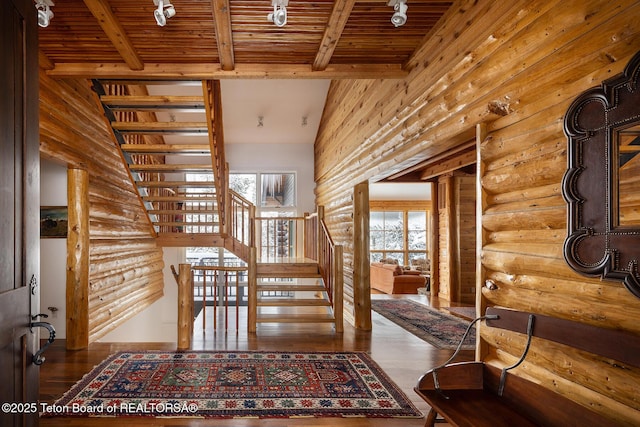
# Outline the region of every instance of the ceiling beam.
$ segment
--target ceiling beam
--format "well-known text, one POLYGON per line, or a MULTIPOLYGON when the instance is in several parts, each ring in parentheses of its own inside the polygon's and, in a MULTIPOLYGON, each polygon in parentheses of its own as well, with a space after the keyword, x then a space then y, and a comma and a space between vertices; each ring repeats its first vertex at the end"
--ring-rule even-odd
POLYGON ((145 67, 120 23, 113 13, 107 1, 108 0, 83 0, 87 7, 97 20, 102 29, 128 66, 132 70, 141 70, 145 67))
POLYGON ((225 71, 232 71, 235 67, 234 51, 231 26, 230 9, 229 0, 211 0, 212 4, 213 17, 219 58, 221 68, 225 71))
POLYGON ((475 150, 468 150, 448 159, 442 161, 436 164, 431 165, 420 172, 420 180, 427 180, 435 177, 476 163, 477 159, 477 155, 475 150))
POLYGON ((155 80, 193 80, 259 78, 290 79, 401 79, 407 76, 407 71, 403 70, 400 64, 334 64, 327 66, 325 70, 319 71, 313 71, 310 65, 302 64, 236 64, 235 69, 231 71, 222 70, 218 64, 203 63, 199 64, 145 64, 144 70, 133 70, 123 63, 56 63, 54 69, 46 71, 49 76, 59 78, 81 78, 155 80))
POLYGON ((329 63, 348 20, 354 6, 356 0, 336 0, 335 2, 321 41, 320 46, 313 63, 312 69, 315 71, 325 70, 329 63))
POLYGON ((402 177, 410 175, 410 174, 419 176, 420 181, 429 179, 428 172, 426 175, 422 172, 429 170, 442 163, 448 163, 450 159, 460 157, 470 152, 475 153, 476 144, 474 139, 460 144, 446 151, 428 158, 425 160, 401 171, 385 178, 385 181, 392 181, 402 179, 402 177))

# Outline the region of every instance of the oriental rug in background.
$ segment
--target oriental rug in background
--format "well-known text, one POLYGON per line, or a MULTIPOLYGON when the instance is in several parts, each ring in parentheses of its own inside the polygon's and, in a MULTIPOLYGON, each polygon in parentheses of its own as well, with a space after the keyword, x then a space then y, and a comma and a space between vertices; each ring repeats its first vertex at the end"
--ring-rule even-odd
MULTIPOLYGON (((444 313, 433 308, 407 299, 372 299, 372 309, 418 337, 439 348, 446 349, 456 349, 469 323, 457 317, 444 313)), ((470 350, 475 349, 475 330, 472 330, 467 337, 461 349, 470 350)))
POLYGON ((56 408, 69 408, 66 414, 57 409, 43 416, 69 416, 80 415, 103 416, 163 416, 221 418, 248 417, 262 418, 281 417, 401 417, 421 418, 421 414, 402 392, 366 353, 350 353, 218 352, 149 352, 122 352, 112 355, 96 367, 52 406, 56 408))

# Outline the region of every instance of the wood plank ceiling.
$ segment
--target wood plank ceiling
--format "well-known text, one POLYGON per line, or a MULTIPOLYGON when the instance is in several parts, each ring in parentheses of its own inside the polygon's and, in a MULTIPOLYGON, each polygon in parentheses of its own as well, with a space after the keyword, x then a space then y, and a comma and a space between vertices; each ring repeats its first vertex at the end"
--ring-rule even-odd
POLYGON ((173 0, 176 13, 163 28, 157 25, 152 13, 156 8, 152 0, 58 0, 52 8, 54 15, 49 26, 41 29, 39 36, 41 63, 52 76, 100 78, 128 78, 181 79, 200 80, 226 78, 399 78, 406 75, 412 56, 427 40, 434 25, 451 6, 452 1, 432 0, 408 0, 408 20, 404 26, 395 28, 390 21, 394 9, 383 0, 340 0, 288 1, 288 24, 280 29, 266 19, 272 9, 271 0, 173 0))

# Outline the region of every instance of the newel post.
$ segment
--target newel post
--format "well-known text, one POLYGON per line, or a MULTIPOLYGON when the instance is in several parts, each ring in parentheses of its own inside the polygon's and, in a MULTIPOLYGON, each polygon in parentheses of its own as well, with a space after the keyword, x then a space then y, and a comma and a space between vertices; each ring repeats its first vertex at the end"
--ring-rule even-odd
POLYGON ((256 333, 257 329, 257 299, 258 295, 257 286, 257 250, 255 246, 250 247, 250 253, 248 269, 248 333, 256 333))
POLYGON ((344 306, 343 300, 344 296, 344 290, 343 281, 344 277, 343 268, 343 245, 335 245, 334 250, 333 266, 332 270, 334 275, 333 282, 334 283, 333 290, 334 317, 335 319, 335 329, 337 333, 343 333, 344 329, 344 312, 343 314, 344 306))
POLYGON ((193 300, 194 302, 191 269, 191 264, 179 264, 178 287, 178 329, 177 350, 186 350, 190 349, 193 332, 193 300))

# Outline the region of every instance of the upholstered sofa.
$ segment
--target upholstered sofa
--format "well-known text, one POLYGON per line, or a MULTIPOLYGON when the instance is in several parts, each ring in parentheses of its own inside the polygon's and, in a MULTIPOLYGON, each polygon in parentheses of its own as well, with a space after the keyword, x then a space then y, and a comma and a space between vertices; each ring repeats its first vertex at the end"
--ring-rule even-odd
POLYGON ((419 271, 415 270, 404 270, 401 266, 393 264, 375 262, 370 265, 370 283, 372 288, 387 294, 418 294, 417 288, 425 287, 426 281, 425 276, 421 275, 419 271))

